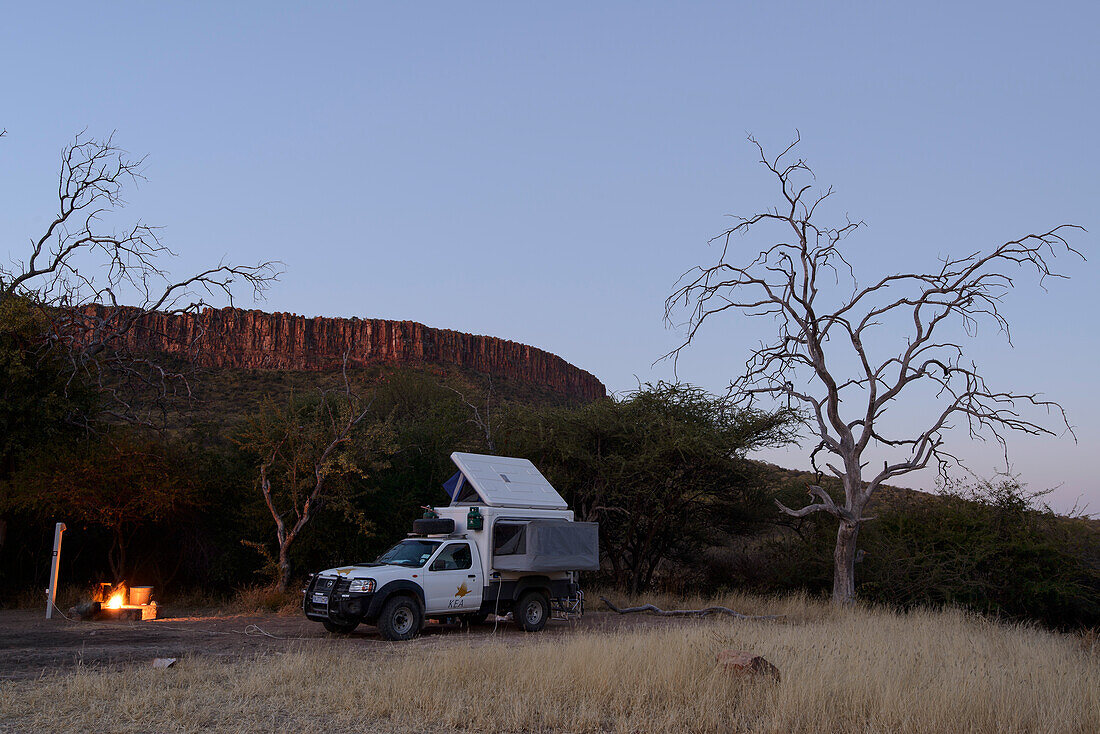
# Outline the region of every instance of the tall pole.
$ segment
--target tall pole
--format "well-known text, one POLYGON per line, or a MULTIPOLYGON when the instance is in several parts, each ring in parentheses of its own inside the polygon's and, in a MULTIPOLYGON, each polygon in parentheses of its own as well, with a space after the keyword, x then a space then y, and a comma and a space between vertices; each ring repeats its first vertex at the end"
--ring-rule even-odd
POLYGON ((66 528, 64 523, 58 522, 55 527, 55 531, 49 585, 47 593, 48 597, 46 612, 46 619, 51 619, 53 610, 55 606, 55 602, 59 569, 59 558, 62 535, 66 528))

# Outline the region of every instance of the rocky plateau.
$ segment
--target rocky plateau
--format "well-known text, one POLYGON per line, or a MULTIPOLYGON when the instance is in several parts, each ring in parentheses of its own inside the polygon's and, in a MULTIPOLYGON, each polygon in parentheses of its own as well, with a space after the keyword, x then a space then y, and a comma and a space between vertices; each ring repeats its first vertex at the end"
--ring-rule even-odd
POLYGON ((571 398, 591 400, 606 396, 606 388, 595 376, 546 351, 509 340, 429 327, 417 322, 374 319, 314 317, 231 308, 209 308, 196 313, 170 314, 155 312, 141 315, 123 335, 120 347, 135 353, 161 353, 176 356, 205 367, 275 370, 314 371, 340 370, 346 357, 349 368, 379 364, 428 364, 453 365, 489 375, 544 386, 571 398))

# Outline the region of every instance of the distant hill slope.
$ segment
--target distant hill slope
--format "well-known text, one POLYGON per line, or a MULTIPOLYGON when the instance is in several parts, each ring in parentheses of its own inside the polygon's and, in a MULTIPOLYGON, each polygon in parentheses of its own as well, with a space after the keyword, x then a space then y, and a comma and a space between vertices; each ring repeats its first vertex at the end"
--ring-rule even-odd
MULTIPOLYGON (((835 476, 823 475, 818 480, 813 472, 784 468, 774 464, 756 461, 761 473, 761 481, 771 490, 791 492, 797 490, 804 492, 809 485, 818 484, 828 491, 833 498, 839 502, 843 500, 844 494, 839 480, 835 476)), ((873 516, 878 509, 897 511, 926 506, 930 503, 943 501, 944 497, 940 493, 881 484, 874 494, 868 507, 868 513, 873 516)), ((1097 540, 1100 540, 1100 518, 1074 517, 1073 521, 1097 534, 1097 540)), ((808 504, 810 499, 807 494, 806 499, 808 504)))
MULTIPOLYGON (((315 394, 320 390, 344 390, 343 375, 340 371, 314 371, 205 367, 190 376, 190 384, 193 400, 176 403, 176 409, 187 416, 187 422, 195 421, 215 427, 227 428, 239 423, 259 410, 265 398, 281 399, 292 393, 303 395, 315 394)), ((373 387, 393 378, 395 374, 406 373, 413 377, 419 375, 433 383, 458 391, 462 397, 484 410, 487 393, 492 390, 492 409, 497 410, 503 403, 518 403, 531 406, 574 405, 587 401, 577 397, 564 394, 551 387, 505 378, 489 378, 472 370, 460 367, 435 365, 388 365, 381 364, 363 368, 352 368, 347 371, 348 382, 354 394, 367 395, 373 387)), ((178 425, 177 417, 170 422, 178 425)))
POLYGON ((546 388, 567 398, 589 401, 606 396, 606 388, 595 376, 542 349, 494 337, 432 328, 416 322, 351 318, 304 317, 294 314, 225 308, 204 310, 197 314, 169 314, 154 312, 141 317, 125 338, 125 346, 130 352, 167 354, 201 367, 302 372, 340 371, 345 359, 349 368, 364 368, 380 365, 436 365, 451 367, 517 383, 546 388))
MULTIPOLYGON (((843 490, 839 480, 832 475, 824 475, 819 478, 812 472, 785 468, 771 463, 759 461, 755 462, 760 469, 764 483, 770 488, 776 490, 798 490, 805 491, 811 485, 817 484, 826 489, 838 502, 843 500, 843 490)), ((903 507, 911 504, 933 501, 939 498, 937 494, 924 491, 885 485, 881 485, 872 497, 871 506, 903 507)), ((811 499, 807 494, 807 505, 811 499)))

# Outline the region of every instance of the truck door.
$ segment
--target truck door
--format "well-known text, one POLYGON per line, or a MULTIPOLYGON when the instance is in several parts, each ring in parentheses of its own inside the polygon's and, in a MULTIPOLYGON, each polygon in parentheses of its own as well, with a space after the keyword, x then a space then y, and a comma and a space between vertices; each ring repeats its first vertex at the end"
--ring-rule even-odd
POLYGON ((474 564, 476 549, 467 541, 450 542, 440 549, 430 564, 423 581, 426 605, 426 611, 430 614, 452 614, 476 612, 481 606, 483 591, 483 583, 480 570, 480 559, 474 564))

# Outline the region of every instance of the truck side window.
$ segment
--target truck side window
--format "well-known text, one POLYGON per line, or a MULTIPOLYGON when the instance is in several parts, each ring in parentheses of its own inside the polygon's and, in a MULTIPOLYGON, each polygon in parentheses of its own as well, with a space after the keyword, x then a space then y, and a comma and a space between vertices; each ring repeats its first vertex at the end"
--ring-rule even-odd
POLYGON ((525 554, 525 523, 503 521, 495 523, 493 533, 494 555, 504 555, 525 554))
POLYGON ((472 564, 472 555, 469 545, 464 543, 456 543, 446 546, 432 564, 431 570, 435 571, 444 570, 458 570, 471 568, 472 564))

